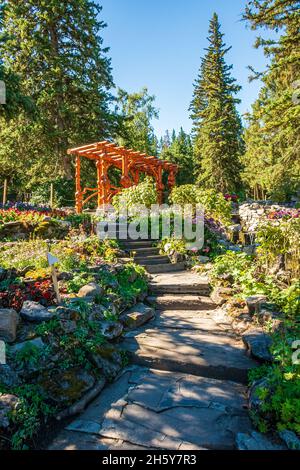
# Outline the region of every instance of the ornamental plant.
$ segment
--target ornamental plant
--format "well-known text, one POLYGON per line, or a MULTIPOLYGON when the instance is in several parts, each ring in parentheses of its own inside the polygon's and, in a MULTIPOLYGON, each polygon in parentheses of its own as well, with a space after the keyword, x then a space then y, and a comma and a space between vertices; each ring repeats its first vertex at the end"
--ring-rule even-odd
POLYGON ((206 218, 210 217, 220 222, 225 225, 229 225, 231 222, 231 200, 226 200, 222 193, 217 192, 213 190, 204 190, 195 185, 184 185, 173 188, 172 192, 169 199, 171 203, 180 205, 191 204, 193 205, 200 204, 204 207, 206 218))
POLYGON ((149 209, 153 204, 157 204, 157 192, 155 184, 152 178, 147 177, 143 182, 135 186, 128 188, 124 189, 113 198, 112 202, 115 208, 118 210, 120 209, 120 202, 125 203, 128 210, 133 209, 135 205, 144 205, 149 209))

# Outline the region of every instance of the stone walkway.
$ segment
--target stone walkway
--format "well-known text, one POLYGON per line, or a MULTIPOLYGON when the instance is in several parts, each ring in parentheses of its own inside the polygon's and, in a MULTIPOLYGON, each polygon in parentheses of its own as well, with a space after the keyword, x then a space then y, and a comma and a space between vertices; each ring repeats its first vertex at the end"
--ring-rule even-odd
POLYGON ((132 364, 124 370, 115 382, 106 387, 96 400, 55 438, 48 449, 83 449, 87 450, 114 449, 160 449, 164 450, 235 449, 237 433, 249 433, 253 431, 247 412, 246 391, 247 371, 257 364, 247 356, 243 342, 234 334, 229 324, 218 321, 218 311, 210 299, 207 280, 187 271, 163 272, 153 276, 151 284, 152 295, 147 300, 156 307, 156 316, 152 321, 137 330, 127 333, 121 347, 129 352, 132 364))

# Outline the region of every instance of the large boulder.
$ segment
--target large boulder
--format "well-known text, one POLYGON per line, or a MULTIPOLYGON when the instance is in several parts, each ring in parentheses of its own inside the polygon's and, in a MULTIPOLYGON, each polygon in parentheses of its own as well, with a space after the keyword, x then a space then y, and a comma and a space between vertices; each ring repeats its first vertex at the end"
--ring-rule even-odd
POLYGON ((50 371, 41 376, 39 382, 40 385, 50 398, 52 400, 56 403, 66 405, 70 405, 78 400, 89 390, 95 385, 95 379, 92 373, 82 368, 75 367, 67 370, 58 372, 50 371))
POLYGON ((101 330, 104 337, 108 340, 113 340, 121 336, 121 335, 123 331, 123 327, 122 323, 118 322, 114 322, 106 321, 107 322, 102 322, 101 326, 101 330))
POLYGON ((139 327, 154 317, 155 311, 152 307, 147 306, 143 303, 139 303, 121 315, 120 320, 124 325, 126 329, 134 329, 139 327))
POLYGON ((20 384, 20 380, 17 374, 9 365, 5 364, 0 364, 0 385, 10 388, 17 386, 20 384))
POLYGON ((99 296, 99 297, 103 295, 103 291, 102 287, 98 284, 94 282, 92 282, 82 287, 79 291, 77 295, 77 297, 83 298, 87 298, 94 299, 99 296))
POLYGON ((10 343, 14 342, 16 338, 17 328, 17 327, 19 320, 19 316, 17 312, 13 309, 0 309, 0 340, 10 343))
POLYGON ((19 400, 17 396, 10 394, 1 394, 0 397, 0 429, 5 429, 9 427, 10 423, 9 421, 9 417, 12 411, 15 410, 19 402, 19 400))
POLYGON ((262 304, 263 304, 267 301, 267 297, 264 295, 254 295, 246 298, 246 302, 248 309, 250 315, 258 314, 260 312, 262 304))
POLYGON ((280 439, 281 438, 282 439, 290 450, 300 450, 300 440, 295 433, 289 430, 283 430, 279 432, 280 439))
POLYGON ((21 316, 24 320, 36 323, 40 323, 42 322, 51 320, 53 317, 53 313, 48 310, 43 306, 37 302, 31 301, 25 301, 23 304, 21 312, 21 316))
POLYGON ((270 351, 270 347, 272 343, 271 337, 266 334, 262 329, 258 328, 254 328, 247 331, 247 333, 242 336, 242 338, 245 344, 252 356, 260 361, 265 362, 272 362, 273 357, 270 351))
POLYGON ((279 450, 287 450, 286 446, 280 444, 274 441, 262 434, 254 431, 250 433, 238 433, 236 437, 236 441, 237 449, 240 450, 253 451, 251 450, 261 451, 270 450, 268 451, 279 450))
POLYGON ((100 369, 104 376, 109 379, 115 378, 122 368, 123 364, 123 355, 122 351, 117 350, 112 344, 105 344, 100 346, 92 357, 92 359, 97 368, 100 369))
POLYGON ((29 348, 41 350, 45 348, 45 344, 42 339, 43 338, 37 337, 36 338, 29 340, 23 341, 15 344, 10 348, 10 352, 15 353, 17 353, 23 350, 24 348, 29 349, 29 348))

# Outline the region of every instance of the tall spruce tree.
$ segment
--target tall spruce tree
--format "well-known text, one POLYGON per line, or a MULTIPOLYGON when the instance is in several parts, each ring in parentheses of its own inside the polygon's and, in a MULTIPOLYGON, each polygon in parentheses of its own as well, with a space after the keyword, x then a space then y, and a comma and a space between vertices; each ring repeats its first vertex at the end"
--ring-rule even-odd
POLYGON ((174 129, 172 133, 172 138, 170 139, 168 130, 166 133, 162 141, 162 145, 160 154, 161 158, 175 164, 179 165, 179 170, 177 174, 176 179, 177 184, 188 184, 194 182, 194 159, 193 148, 191 138, 189 134, 185 133, 183 129, 181 128, 177 136, 174 129))
POLYGON ((240 102, 235 96, 240 89, 235 80, 231 75, 232 66, 226 64, 225 55, 230 49, 224 43, 218 16, 215 12, 210 23, 208 40, 209 44, 206 53, 202 60, 198 77, 194 85, 194 93, 190 108, 193 127, 194 148, 196 165, 196 176, 199 183, 205 187, 214 189, 224 192, 231 192, 240 190, 240 157, 243 151, 242 130, 241 120, 235 105, 240 102))
POLYGON ((92 1, 86 0, 70 0, 66 1, 50 0, 46 1, 34 0, 11 0, 5 3, 2 31, 6 34, 6 40, 0 45, 0 53, 5 68, 19 77, 21 93, 33 99, 37 109, 38 119, 32 124, 25 115, 20 115, 8 125, 2 126, 1 133, 2 147, 0 153, 0 160, 5 166, 7 171, 15 177, 18 172, 28 187, 45 179, 60 175, 71 176, 72 163, 65 153, 68 147, 108 137, 118 124, 114 115, 110 111, 112 79, 110 61, 107 55, 107 49, 103 47, 101 32, 106 25, 98 17, 102 8, 92 1))
POLYGON ((261 28, 273 30, 281 34, 278 40, 270 40, 259 37, 256 42, 255 46, 264 48, 265 55, 270 58, 270 64, 265 73, 260 74, 263 84, 259 97, 253 107, 252 112, 249 116, 249 125, 245 134, 245 138, 247 149, 244 159, 245 170, 244 179, 256 198, 261 198, 267 196, 280 201, 288 199, 292 194, 300 190, 300 74, 300 12, 298 0, 257 0, 248 2, 245 14, 245 18, 251 25, 254 30, 261 28))

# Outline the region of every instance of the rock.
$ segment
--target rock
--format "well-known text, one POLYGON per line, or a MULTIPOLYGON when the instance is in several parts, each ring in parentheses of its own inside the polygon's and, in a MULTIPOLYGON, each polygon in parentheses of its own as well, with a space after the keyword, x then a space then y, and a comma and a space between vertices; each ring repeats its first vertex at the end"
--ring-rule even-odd
POLYGON ((92 282, 82 287, 79 291, 77 295, 77 297, 86 298, 90 298, 94 299, 99 296, 99 297, 103 295, 103 290, 100 285, 94 282, 92 282))
POLYGON ((254 295, 246 298, 246 303, 248 308, 249 314, 253 315, 260 312, 261 306, 261 305, 267 301, 267 297, 264 295, 254 295))
POLYGON ((60 306, 59 305, 56 309, 55 306, 52 311, 52 308, 47 309, 59 318, 59 320, 65 320, 76 321, 80 319, 81 317, 80 313, 78 311, 71 308, 60 306))
POLYGON ((276 443, 269 439, 264 435, 260 433, 256 432, 250 433, 238 433, 236 437, 236 444, 238 450, 261 450, 259 451, 266 450, 285 450, 286 447, 276 443))
POLYGON ((116 377, 120 371, 122 367, 122 356, 121 352, 116 349, 111 345, 110 344, 99 347, 98 351, 92 357, 95 364, 102 372, 105 377, 109 379, 116 377))
POLYGON ((63 371, 51 371, 43 375, 40 379, 39 383, 41 386, 52 400, 57 403, 67 405, 73 403, 81 398, 86 392, 92 388, 95 383, 95 378, 91 373, 82 368, 78 368, 74 368, 63 371))
POLYGON ((36 323, 40 323, 44 321, 48 321, 52 319, 54 314, 47 310, 44 306, 37 302, 31 301, 25 301, 22 308, 21 312, 20 312, 23 319, 32 322, 36 323))
POLYGON ((77 326, 76 322, 71 320, 67 320, 61 319, 60 321, 60 325, 64 333, 68 334, 72 333, 76 330, 77 326))
POLYGON ((144 292, 142 292, 138 295, 137 300, 139 302, 144 302, 144 301, 146 298, 148 294, 146 291, 144 292))
POLYGON ((289 430, 284 430, 280 432, 279 433, 280 438, 284 441, 288 448, 292 450, 300 450, 300 440, 295 433, 289 430))
POLYGON ((124 325, 126 329, 134 329, 139 327, 154 317, 155 311, 152 307, 147 306, 143 303, 139 303, 133 307, 129 310, 121 315, 120 320, 124 325))
POLYGON ((7 274, 7 270, 3 268, 0 267, 0 282, 4 280, 5 279, 6 279, 7 274))
POLYGON ((66 229, 70 229, 72 227, 72 223, 68 221, 59 219, 55 219, 55 220, 58 224, 59 225, 63 228, 66 229))
POLYGON ((268 380, 269 379, 263 378, 262 379, 255 381, 251 386, 249 390, 248 396, 249 408, 253 413, 259 417, 261 413, 261 409, 264 403, 264 402, 260 397, 259 399, 259 395, 258 391, 261 389, 265 389, 268 390, 268 395, 270 395, 271 391, 268 380))
POLYGON ((236 252, 240 252, 242 251, 240 247, 235 245, 230 245, 228 248, 229 251, 236 252))
POLYGON ((74 278, 73 274, 70 272, 61 272, 63 273, 59 273, 57 277, 59 281, 68 281, 74 278))
POLYGON ((232 225, 228 227, 228 231, 233 232, 231 233, 236 233, 242 230, 242 228, 240 224, 236 224, 232 225))
POLYGON ((38 337, 31 340, 26 341, 18 343, 14 345, 10 348, 10 351, 13 353, 17 353, 21 351, 25 348, 32 347, 39 349, 43 349, 45 347, 45 343, 43 341, 40 337, 38 337))
POLYGON ((257 247, 255 246, 257 245, 248 245, 243 247, 242 251, 248 255, 252 255, 254 254, 257 247))
POLYGON ((8 428, 10 424, 9 420, 9 416, 12 411, 15 410, 19 402, 19 400, 17 396, 9 394, 1 394, 0 397, 0 428, 4 429, 8 428))
POLYGON ((260 361, 267 362, 272 362, 273 358, 272 354, 270 352, 270 348, 272 341, 270 337, 261 329, 257 328, 257 329, 253 328, 241 337, 250 352, 252 356, 260 361))
POLYGON ((106 339, 111 340, 115 339, 122 335, 123 327, 122 323, 118 322, 108 322, 108 321, 102 323, 101 328, 102 333, 106 339))
POLYGON ((200 256, 199 255, 198 260, 201 264, 205 264, 210 262, 210 258, 207 256, 200 256))
POLYGON ((211 298, 214 303, 219 306, 223 305, 229 299, 232 294, 233 290, 229 287, 215 287, 211 294, 211 298))
POLYGON ((14 342, 16 338, 17 326, 19 322, 19 316, 17 312, 13 309, 0 309, 0 340, 10 343, 14 342))
POLYGON ((19 385, 20 384, 20 380, 17 374, 9 365, 5 364, 0 364, 0 385, 11 388, 19 385))
POLYGON ((226 282, 226 283, 233 284, 234 282, 234 276, 233 278, 232 274, 228 273, 223 273, 225 274, 221 274, 218 276, 218 280, 219 279, 226 282))

